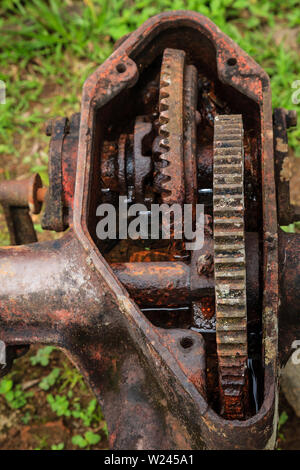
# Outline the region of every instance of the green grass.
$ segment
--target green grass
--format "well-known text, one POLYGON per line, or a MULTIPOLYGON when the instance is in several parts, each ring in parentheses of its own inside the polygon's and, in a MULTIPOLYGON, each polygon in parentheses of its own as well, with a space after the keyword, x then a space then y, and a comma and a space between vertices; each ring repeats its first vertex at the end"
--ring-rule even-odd
MULTIPOLYGON (((80 1, 36 0, 27 1, 13 0, 2 0, 0 8, 0 79, 7 83, 7 104, 1 105, 0 126, 0 153, 14 156, 33 171, 46 172, 47 154, 45 150, 47 139, 40 135, 44 119, 54 115, 67 114, 79 110, 80 92, 85 78, 111 53, 114 41, 123 35, 135 29, 150 16, 171 9, 185 9, 198 11, 209 17, 265 68, 271 76, 274 106, 283 106, 289 109, 295 108, 291 100, 293 81, 300 78, 300 63, 297 56, 297 44, 285 44, 284 39, 277 45, 274 38, 278 29, 298 28, 300 24, 299 0, 290 0, 286 6, 281 1, 253 0, 139 0, 90 0, 80 1), (31 143, 38 138, 45 144, 41 151, 33 151, 31 143)), ((291 146, 296 149, 300 139, 300 129, 291 133, 291 146)), ((299 35, 294 40, 299 44, 299 35)))

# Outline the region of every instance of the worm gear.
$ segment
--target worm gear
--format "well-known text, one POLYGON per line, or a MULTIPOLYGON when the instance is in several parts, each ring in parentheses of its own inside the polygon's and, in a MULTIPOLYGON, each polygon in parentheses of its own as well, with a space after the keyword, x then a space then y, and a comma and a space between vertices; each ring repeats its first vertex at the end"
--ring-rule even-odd
POLYGON ((215 117, 214 132, 214 165, 213 174, 214 224, 214 263, 216 314, 216 334, 219 368, 219 378, 223 410, 223 415, 232 419, 240 419, 244 417, 243 402, 243 395, 245 391, 247 363, 247 322, 246 299, 246 269, 244 223, 244 187, 243 134, 242 115, 223 115, 215 117))

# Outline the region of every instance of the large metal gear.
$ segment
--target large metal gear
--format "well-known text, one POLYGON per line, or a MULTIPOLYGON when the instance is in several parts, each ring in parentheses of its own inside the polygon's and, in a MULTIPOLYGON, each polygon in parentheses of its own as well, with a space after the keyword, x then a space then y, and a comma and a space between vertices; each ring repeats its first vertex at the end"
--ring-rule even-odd
MULTIPOLYGON (((224 115, 215 117, 214 136, 214 250, 216 313, 216 332, 222 414, 231 419, 242 419, 245 415, 243 396, 247 388, 247 327, 244 216, 243 165, 243 128, 241 115, 224 115)), ((195 174, 188 164, 193 162, 195 134, 195 113, 197 101, 197 72, 194 66, 185 66, 185 52, 178 50, 166 49, 163 56, 160 80, 159 122, 160 146, 160 188, 162 201, 169 204, 181 201, 184 185, 183 175, 189 170, 188 180, 192 186, 186 188, 188 202, 195 203, 193 178, 195 174), (189 119, 188 113, 193 114, 189 119)))
POLYGON ((160 78, 159 109, 159 146, 160 160, 158 164, 158 175, 157 179, 162 201, 167 204, 177 203, 182 204, 185 199, 186 203, 196 204, 197 198, 196 144, 196 119, 197 97, 197 68, 192 65, 185 65, 185 51, 173 49, 165 49, 163 56, 160 78))
POLYGON ((246 269, 244 223, 244 186, 243 133, 242 115, 222 115, 215 117, 214 134, 213 208, 214 218, 214 263, 216 314, 216 334, 222 406, 222 414, 228 418, 241 420, 244 416, 243 401, 243 394, 245 393, 247 364, 247 317, 246 294, 246 269))
MULTIPOLYGON (((270 449, 275 447, 278 411, 278 374, 291 354, 295 338, 300 338, 300 234, 284 233, 279 227, 299 220, 300 209, 290 201, 288 169, 287 129, 296 121, 293 112, 277 108, 272 122, 271 91, 267 74, 245 53, 204 16, 193 12, 176 11, 163 13, 151 19, 130 35, 105 62, 84 82, 81 112, 71 117, 52 119, 45 131, 51 137, 49 157, 49 188, 42 187, 39 178, 0 182, 0 202, 4 209, 12 246, 0 248, 0 357, 1 375, 8 372, 14 360, 27 350, 30 344, 48 344, 63 350, 83 374, 102 407, 110 437, 110 448, 115 450, 270 449), (160 237, 125 237, 119 228, 129 229, 132 221, 129 209, 135 209, 152 230, 152 203, 204 204, 204 244, 190 249, 174 237, 171 242, 160 237), (59 232, 71 228, 61 237, 38 242, 30 212, 38 213, 44 201, 45 205, 42 227, 59 232), (99 237, 99 221, 104 229, 108 217, 115 220, 113 237, 99 237), (120 214, 126 214, 126 227, 120 214), (121 195, 126 207, 119 205, 121 195)), ((163 224, 161 219, 155 222, 158 232, 163 224)), ((136 228, 140 219, 133 218, 136 228)))

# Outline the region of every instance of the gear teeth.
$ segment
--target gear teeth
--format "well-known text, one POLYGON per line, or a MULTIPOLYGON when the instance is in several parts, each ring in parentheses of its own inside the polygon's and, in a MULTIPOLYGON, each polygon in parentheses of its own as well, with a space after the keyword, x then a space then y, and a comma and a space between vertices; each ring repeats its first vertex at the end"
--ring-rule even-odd
MULTIPOLYGON (((169 133, 167 123, 165 124, 161 124, 160 127, 160 135, 166 137, 170 136, 169 135, 169 133)), ((161 143, 163 140, 165 139, 161 139, 161 143)))
POLYGON ((160 189, 162 202, 169 204, 178 203, 183 203, 184 199, 184 174, 183 151, 183 84, 185 61, 185 52, 180 50, 170 49, 165 49, 162 62, 160 82, 159 120, 160 152, 160 163, 159 167, 160 177, 160 189))
POLYGON ((244 192, 243 127, 241 115, 225 115, 215 117, 214 134, 214 248, 215 256, 214 260, 216 309, 216 334, 219 365, 219 378, 222 395, 224 416, 231 419, 244 419, 243 396, 246 388, 247 350, 246 279, 245 245, 244 226, 244 192))

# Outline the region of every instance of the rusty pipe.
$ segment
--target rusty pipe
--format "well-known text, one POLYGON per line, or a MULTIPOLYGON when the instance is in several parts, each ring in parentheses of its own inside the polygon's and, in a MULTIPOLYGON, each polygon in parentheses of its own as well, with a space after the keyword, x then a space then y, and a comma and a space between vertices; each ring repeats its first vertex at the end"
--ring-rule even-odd
MULTIPOLYGON (((39 336, 41 342, 51 340, 56 344, 61 342, 60 331, 71 331, 73 325, 84 329, 89 324, 91 315, 97 318, 105 300, 105 286, 102 281, 103 293, 98 287, 97 275, 91 276, 91 271, 86 254, 80 247, 70 231, 63 238, 53 241, 0 249, 0 328, 6 337, 1 339, 9 343, 21 344, 33 342, 27 336, 30 329, 35 337, 39 336), (77 301, 73 302, 75 290, 77 301)), ((133 263, 115 264, 111 266, 120 281, 138 304, 147 307, 156 302, 163 306, 188 305, 192 298, 207 295, 207 278, 203 277, 203 289, 198 287, 192 292, 190 288, 190 267, 182 262, 158 262, 156 263, 133 263)), ((213 289, 213 280, 211 279, 209 288, 213 289)))
POLYGON ((0 182, 0 203, 6 206, 21 207, 29 207, 31 213, 36 214, 40 212, 45 193, 45 188, 43 188, 40 176, 36 173, 26 179, 5 181, 0 182))
POLYGON ((19 245, 37 242, 37 238, 32 220, 30 214, 38 214, 41 210, 46 188, 42 188, 42 182, 39 174, 35 174, 23 180, 0 181, 0 203, 3 207, 4 213, 8 227, 11 243, 13 245, 19 245))
POLYGON ((205 275, 199 276, 197 287, 192 288, 190 280, 190 266, 182 262, 136 262, 132 263, 115 263, 110 266, 118 278, 138 305, 143 307, 160 306, 171 306, 189 305, 191 301, 210 294, 212 295, 214 286, 213 277, 207 278, 205 275))
POLYGON ((0 329, 1 339, 9 344, 29 344, 37 342, 59 345, 65 343, 68 334, 73 328, 86 329, 93 316, 93 324, 99 316, 105 302, 104 295, 105 288, 99 289, 99 283, 97 275, 92 273, 86 261, 86 253, 81 249, 77 240, 70 231, 64 238, 53 241, 0 249, 0 329))

